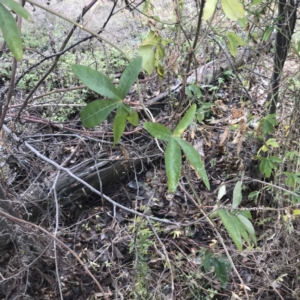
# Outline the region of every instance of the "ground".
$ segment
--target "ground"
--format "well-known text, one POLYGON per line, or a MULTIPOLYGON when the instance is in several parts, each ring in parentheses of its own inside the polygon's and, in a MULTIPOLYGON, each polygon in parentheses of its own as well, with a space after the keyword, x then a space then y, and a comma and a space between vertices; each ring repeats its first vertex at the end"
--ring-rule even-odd
MULTIPOLYGON (((128 63, 104 43, 93 41, 74 48, 72 53, 64 56, 52 75, 44 81, 23 113, 21 122, 15 122, 20 106, 41 75, 51 66, 51 59, 36 67, 40 72, 31 72, 16 88, 1 138, 2 164, 2 186, 12 205, 7 227, 13 229, 12 238, 0 259, 0 299, 201 299, 299 299, 299 219, 295 213, 299 203, 286 192, 293 189, 286 183, 285 173, 298 174, 298 144, 294 143, 298 133, 296 122, 298 115, 294 100, 299 88, 298 73, 299 58, 294 52, 289 55, 282 78, 281 94, 284 100, 277 116, 277 129, 274 137, 281 147, 274 147, 272 155, 283 159, 285 163, 279 166, 268 179, 259 168, 258 154, 263 144, 259 138, 260 122, 266 115, 265 102, 272 70, 273 58, 271 52, 253 58, 236 70, 227 70, 209 84, 189 85, 182 101, 179 90, 168 91, 182 80, 186 59, 178 58, 178 68, 169 69, 164 79, 141 72, 139 76, 141 95, 147 111, 137 106, 139 125, 135 127, 127 123, 123 137, 117 145, 113 145, 113 114, 95 128, 87 129, 81 125, 80 109, 100 96, 85 88, 70 90, 83 84, 70 71, 70 63, 87 64, 105 73, 116 84, 128 63), (172 195, 168 190, 164 153, 167 142, 153 139, 143 127, 149 112, 157 121, 173 130, 193 102, 197 104, 198 115, 181 137, 196 149, 204 164, 210 183, 209 191, 182 152, 183 163, 177 191, 172 195), (257 242, 247 234, 243 235, 242 250, 237 250, 237 243, 228 229, 230 223, 220 216, 209 217, 217 203, 232 220, 245 211, 254 229, 257 242), (232 204, 241 196, 237 209, 232 211, 232 204), (179 105, 185 109, 177 111, 179 105)), ((34 15, 35 23, 25 25, 28 48, 36 50, 26 55, 19 67, 22 72, 40 60, 41 46, 46 56, 51 53, 50 41, 55 41, 56 51, 61 44, 67 24, 36 8, 34 15), (38 24, 42 28, 34 33, 41 38, 36 45, 29 37, 32 29, 38 24)), ((117 7, 122 11, 115 14, 102 34, 134 57, 139 44, 149 28, 143 25, 144 20, 137 12, 131 13, 121 1, 117 7)), ((84 20, 91 30, 99 30, 113 5, 112 1, 99 1, 84 20)), ((89 1, 52 1, 48 7, 73 19, 89 1)), ((224 54, 213 40, 207 50, 200 47, 194 67, 201 67, 212 58, 217 66, 224 58, 224 54)), ((169 22, 174 22, 172 2, 155 3, 160 16, 169 22)), ((3 85, 7 87, 9 80, 9 55, 1 59, 3 85)), ((133 105, 139 100, 138 88, 135 84, 125 99, 133 105)), ((71 43, 75 43, 88 34, 79 30, 71 43)), ((192 2, 187 4, 186 9, 192 9, 192 2)), ((166 31, 164 38, 173 35, 166 31)))

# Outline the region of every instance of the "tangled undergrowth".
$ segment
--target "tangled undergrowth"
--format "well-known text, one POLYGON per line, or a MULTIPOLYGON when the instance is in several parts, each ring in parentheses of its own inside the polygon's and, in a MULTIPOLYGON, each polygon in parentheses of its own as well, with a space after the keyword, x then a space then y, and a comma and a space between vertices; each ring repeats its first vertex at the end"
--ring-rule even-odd
MULTIPOLYGON (((191 68, 199 68, 197 85, 188 80, 187 87, 183 85, 192 39, 197 35, 191 28, 197 27, 196 16, 201 10, 197 3, 187 2, 188 6, 178 6, 185 35, 177 35, 177 27, 171 21, 166 3, 159 3, 155 9, 147 0, 148 12, 157 9, 159 17, 144 19, 135 15, 136 11, 116 2, 104 4, 107 21, 101 30, 105 36, 111 32, 105 27, 110 19, 115 20, 113 38, 125 44, 124 34, 130 31, 130 39, 122 49, 132 58, 137 55, 136 42, 155 36, 155 45, 160 53, 155 53, 156 75, 143 71, 138 75, 139 86, 133 86, 125 99, 138 113, 140 121, 137 127, 127 124, 123 136, 117 145, 113 144, 114 123, 112 115, 92 129, 83 128, 80 117, 81 107, 98 99, 99 95, 85 87, 71 72, 72 63, 89 65, 107 75, 114 85, 118 84, 122 73, 127 64, 113 47, 108 47, 101 39, 95 40, 81 32, 70 40, 71 49, 62 56, 54 70, 41 84, 19 117, 24 100, 53 62, 66 25, 60 20, 54 30, 50 25, 56 21, 41 13, 44 31, 36 33, 36 39, 30 32, 23 36, 27 53, 26 58, 19 66, 13 100, 7 112, 1 135, 0 286, 1 299, 267 299, 299 299, 300 290, 299 257, 300 212, 299 208, 299 112, 298 99, 300 83, 298 71, 299 58, 294 46, 285 64, 280 91, 281 102, 276 115, 268 115, 266 102, 273 63, 271 27, 265 30, 261 42, 254 36, 261 34, 259 27, 245 30, 255 42, 235 47, 242 60, 234 59, 223 40, 223 32, 235 26, 217 10, 216 21, 203 25, 204 38, 191 64, 191 68), (204 163, 210 185, 210 191, 189 163, 187 157, 183 154, 182 170, 176 192, 170 196, 164 154, 166 141, 153 139, 141 125, 150 116, 173 131, 192 103, 197 105, 197 112, 193 121, 180 137, 195 148, 204 163), (244 216, 246 227, 237 228, 235 220, 244 216), (222 210, 233 221, 225 223, 218 211, 222 210), (162 15, 169 21, 160 26, 162 15), (138 24, 142 27, 136 32, 131 29, 138 24), (164 79, 158 76, 164 67, 164 79), (142 97, 143 109, 137 105, 142 97), (175 35, 179 44, 172 45, 175 35)), ((1 86, 8 87, 12 71, 10 53, 4 51, 1 60, 1 86)), ((100 18, 98 5, 87 19, 100 18)), ((235 32, 245 38, 244 31, 237 27, 235 32)), ((275 15, 266 14, 265 23, 275 15)))
MULTIPOLYGON (((240 101, 230 101, 227 97, 231 88, 237 83, 233 77, 214 91, 203 90, 213 105, 206 111, 203 125, 192 126, 185 136, 193 145, 203 158, 211 184, 211 191, 207 191, 204 185, 188 165, 184 166, 178 189, 173 199, 168 199, 166 176, 163 157, 157 150, 157 145, 146 135, 137 135, 129 126, 119 146, 112 148, 110 123, 104 124, 95 131, 84 132, 77 124, 76 117, 65 125, 68 129, 60 128, 55 124, 37 126, 16 132, 20 140, 16 143, 11 135, 7 135, 2 146, 9 167, 5 170, 8 179, 6 187, 12 195, 20 195, 15 201, 14 206, 23 216, 32 220, 39 220, 40 225, 49 229, 58 227, 57 238, 75 252, 83 263, 94 274, 107 296, 123 299, 227 299, 232 295, 245 299, 244 284, 250 299, 270 299, 275 295, 298 297, 298 244, 299 221, 288 212, 286 193, 269 183, 257 180, 258 161, 254 158, 261 145, 257 141, 257 132, 248 121, 245 137, 238 154, 237 144, 233 143, 238 130, 240 113, 246 110, 239 105, 240 101), (80 170, 82 178, 89 182, 88 175, 80 165, 97 166, 98 170, 113 168, 116 161, 126 165, 124 173, 117 182, 109 184, 102 177, 103 193, 119 204, 143 214, 139 216, 109 203, 94 193, 83 196, 74 185, 72 192, 66 198, 58 187, 59 214, 58 223, 53 222, 56 208, 55 201, 43 192, 54 187, 56 168, 28 151, 23 140, 32 145, 43 155, 76 173, 76 166, 80 170), (258 243, 254 249, 245 244, 243 252, 237 251, 234 244, 218 220, 213 227, 201 212, 211 212, 217 202, 230 210, 235 184, 240 179, 243 183, 242 208, 251 211, 258 243), (33 193, 40 193, 38 198, 24 202, 23 196, 28 189, 33 193), (222 185, 226 185, 226 192, 219 200, 218 193, 222 185), (228 258, 228 254, 243 282, 237 277, 228 258), (216 230, 221 235, 224 245, 217 239, 216 230), (130 160, 138 163, 129 166, 130 160), (285 223, 283 216, 290 216, 285 223)), ((2 275, 6 280, 1 284, 2 296, 26 294, 36 299, 56 299, 58 290, 55 261, 57 261, 60 287, 64 299, 101 299, 103 294, 95 291, 95 284, 71 253, 58 243, 57 253, 53 252, 52 239, 37 228, 22 223, 15 225, 17 244, 11 245, 1 261, 2 275)), ((169 115, 176 97, 175 93, 149 109, 162 121, 169 115)), ((285 139, 297 133, 297 127, 290 126, 287 136, 285 123, 279 123, 285 139)), ((160 87, 154 81, 143 85, 145 92, 150 89, 154 91, 160 87)), ((292 161, 287 158, 297 159, 297 155, 286 155, 287 168, 292 161)), ((250 104, 247 116, 257 114, 260 108, 251 110, 250 104)), ((61 176, 56 185, 66 187, 61 176)), ((287 151, 298 152, 296 147, 287 151)))

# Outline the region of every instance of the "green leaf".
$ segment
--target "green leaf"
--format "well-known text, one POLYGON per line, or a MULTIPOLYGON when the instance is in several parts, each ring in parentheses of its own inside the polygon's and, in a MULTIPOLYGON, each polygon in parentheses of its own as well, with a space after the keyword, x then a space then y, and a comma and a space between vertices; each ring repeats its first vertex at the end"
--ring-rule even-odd
POLYGON ((105 120, 111 111, 116 108, 119 104, 119 101, 115 100, 96 100, 86 105, 80 113, 82 122, 84 127, 89 128, 96 126, 105 120))
POLYGON ((241 234, 238 228, 237 228, 233 219, 234 219, 234 215, 230 213, 223 209, 221 209, 217 211, 221 219, 223 224, 227 231, 230 236, 238 249, 238 250, 242 250, 242 243, 241 234))
POLYGON ((19 61, 21 61, 23 56, 23 52, 22 43, 20 35, 20 32, 18 28, 15 20, 11 13, 0 3, 0 28, 2 32, 4 38, 9 48, 12 52, 15 58, 19 61))
POLYGON ((141 46, 138 51, 139 56, 143 57, 142 58, 142 66, 146 71, 149 75, 153 72, 155 65, 154 66, 155 60, 155 54, 152 45, 147 45, 145 46, 141 46))
POLYGON ((119 90, 118 90, 104 74, 93 69, 89 67, 80 65, 72 65, 72 69, 75 74, 87 87, 96 92, 111 99, 120 101, 123 100, 119 90))
POLYGON ((238 217, 235 214, 232 219, 232 223, 233 221, 235 225, 238 229, 239 230, 242 237, 247 243, 247 244, 251 246, 251 244, 248 233, 247 232, 245 227, 238 217))
POLYGON ((213 15, 216 8, 217 2, 219 0, 209 0, 205 2, 204 10, 203 15, 203 20, 207 20, 211 18, 213 15))
POLYGON ((180 148, 176 140, 171 138, 168 143, 165 154, 165 162, 166 170, 168 181, 168 188, 169 192, 174 193, 176 190, 178 183, 181 171, 181 166, 182 160, 180 148))
POLYGON ((203 259, 201 264, 204 268, 205 272, 209 272, 211 269, 213 267, 217 277, 221 282, 222 283, 222 287, 225 288, 227 284, 228 280, 227 275, 227 270, 230 269, 230 263, 226 260, 225 260, 221 257, 213 257, 211 252, 209 251, 205 251, 203 259))
POLYGON ((130 105, 123 104, 127 110, 128 114, 127 119, 129 123, 130 121, 130 124, 134 126, 138 126, 139 124, 139 116, 137 112, 129 106, 130 105), (129 108, 128 110, 127 105, 129 108))
POLYGON ((258 191, 255 191, 251 192, 248 196, 249 201, 251 199, 253 199, 255 204, 257 204, 259 195, 260 195, 260 192, 258 191))
POLYGON ((158 33, 152 30, 151 29, 145 40, 144 39, 141 45, 142 46, 148 46, 146 45, 156 46, 161 42, 162 38, 158 33))
POLYGON ((200 123, 205 119, 205 112, 203 108, 201 107, 197 109, 196 116, 197 121, 200 123))
POLYGON ((263 1, 261 0, 252 0, 252 5, 257 5, 261 3, 263 1))
POLYGON ((254 228, 251 222, 244 216, 240 214, 237 215, 238 218, 241 222, 247 231, 251 238, 255 244, 256 246, 257 244, 257 242, 254 228))
POLYGON ((220 200, 225 194, 226 196, 226 185, 222 185, 219 190, 218 192, 218 196, 217 199, 220 200))
POLYGON ((211 268, 212 253, 208 251, 205 251, 204 258, 201 264, 202 265, 203 265, 205 272, 209 272, 211 268))
POLYGON ((186 91, 187 95, 190 97, 196 96, 196 97, 200 99, 202 97, 202 93, 200 89, 197 85, 193 84, 191 84, 187 86, 186 91))
POLYGON ((237 0, 221 0, 222 7, 224 11, 224 12, 229 19, 236 21, 239 19, 243 19, 245 17, 245 13, 243 7, 239 1, 237 0))
POLYGON ((28 11, 21 6, 21 5, 16 2, 12 0, 0 0, 0 4, 1 2, 4 6, 5 5, 15 12, 15 13, 19 15, 28 21, 32 20, 31 19, 31 17, 28 11))
POLYGON ((274 27, 272 26, 267 26, 267 27, 263 35, 262 40, 263 41, 267 41, 274 30, 274 27))
POLYGON ((296 47, 298 54, 300 51, 300 40, 298 40, 297 43, 297 47, 296 47))
POLYGON ((272 162, 281 163, 282 163, 282 159, 278 158, 280 157, 275 156, 271 156, 270 159, 272 162))
POLYGON ((165 71, 164 67, 160 64, 158 62, 157 66, 155 62, 156 70, 157 74, 159 75, 160 79, 164 77, 165 73, 165 71))
POLYGON ((270 167, 269 161, 270 160, 266 158, 262 158, 262 160, 259 166, 259 169, 261 173, 265 174, 265 175, 268 179, 271 175, 272 171, 272 167, 270 167))
POLYGON ((247 27, 248 22, 246 16, 245 18, 240 19, 236 22, 244 29, 248 28, 247 27))
POLYGON ((158 75, 162 78, 163 78, 165 74, 165 70, 163 66, 162 66, 160 62, 164 59, 165 55, 165 49, 161 45, 157 45, 155 51, 155 55, 154 66, 156 67, 156 71, 158 75))
POLYGON ((181 139, 177 137, 176 140, 180 145, 184 152, 187 158, 187 159, 196 172, 201 178, 208 190, 210 190, 210 186, 209 182, 204 165, 197 151, 189 144, 181 139))
POLYGON ((284 172, 284 173, 287 177, 285 183, 286 181, 286 185, 288 185, 292 187, 295 187, 295 180, 293 174, 289 172, 284 172))
POLYGON ((217 278, 219 279, 221 283, 223 288, 225 288, 227 284, 228 280, 227 273, 226 265, 221 261, 219 261, 215 256, 212 260, 212 263, 214 267, 217 278))
POLYGON ((142 57, 137 57, 127 66, 120 79, 119 86, 118 84, 118 89, 120 92, 121 97, 124 99, 128 93, 131 87, 136 80, 141 69, 142 63, 142 57))
POLYGON ((157 123, 145 122, 144 124, 144 128, 154 137, 161 140, 168 141, 172 138, 172 133, 170 129, 163 125, 157 123))
POLYGON ((157 58, 162 60, 163 59, 164 59, 166 55, 165 48, 160 45, 158 45, 156 46, 157 58))
POLYGON ((250 220, 252 219, 252 216, 249 210, 238 210, 238 214, 241 215, 250 220))
POLYGON ((118 144, 117 143, 120 139, 125 130, 126 122, 127 117, 128 113, 126 109, 123 105, 119 105, 119 106, 117 109, 116 115, 114 119, 113 127, 114 145, 118 144))
POLYGON ((191 123, 192 122, 196 112, 196 104, 194 104, 188 109, 184 116, 180 121, 176 127, 174 131, 173 136, 178 136, 179 138, 184 131, 191 123))
POLYGON ((273 133, 274 129, 275 126, 279 124, 278 123, 276 119, 276 115, 275 114, 272 114, 268 115, 262 119, 261 118, 260 124, 261 122, 262 126, 263 135, 266 135, 268 133, 273 133))
POLYGON ((237 53, 237 50, 238 46, 243 46, 244 44, 243 40, 237 35, 233 32, 229 32, 227 35, 229 46, 230 53, 231 53, 233 57, 236 57, 237 53))
POLYGON ((238 207, 242 200, 242 192, 241 194, 242 186, 242 182, 240 181, 238 181, 235 186, 233 193, 233 201, 232 208, 234 209, 238 207))

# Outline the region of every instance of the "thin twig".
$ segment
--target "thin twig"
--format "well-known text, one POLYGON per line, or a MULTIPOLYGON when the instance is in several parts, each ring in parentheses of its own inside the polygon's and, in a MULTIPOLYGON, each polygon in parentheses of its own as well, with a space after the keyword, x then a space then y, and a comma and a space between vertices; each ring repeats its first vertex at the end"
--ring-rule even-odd
POLYGON ((150 227, 156 238, 160 244, 162 248, 165 258, 166 259, 169 266, 171 277, 171 294, 170 299, 173 299, 173 295, 175 290, 174 281, 174 275, 173 270, 168 254, 165 246, 158 235, 156 231, 149 218, 150 217, 146 217, 147 220, 150 227))
MULTIPOLYGON (((28 102, 39 87, 46 79, 56 66, 61 56, 62 55, 57 55, 52 65, 46 72, 38 82, 32 89, 24 101, 22 106, 19 111, 16 119, 20 119, 21 113, 22 111, 26 106, 28 102)), ((79 25, 79 27, 83 27, 75 22, 70 22, 75 24, 74 25, 69 32, 62 44, 59 50, 59 52, 63 51, 73 34, 75 30, 78 26, 79 25)), ((90 4, 86 6, 82 9, 82 13, 80 15, 77 19, 79 21, 97 1, 98 0, 92 0, 90 4)), ((53 11, 46 7, 40 5, 32 1, 26 1, 43 9, 52 13, 53 13, 53 11)))
MULTIPOLYGON (((56 185, 60 174, 60 171, 58 171, 52 188, 55 202, 55 210, 56 208, 55 215, 55 227, 53 235, 57 238, 57 234, 59 226, 59 207, 56 189, 56 185)), ((58 285, 61 300, 63 300, 63 293, 62 293, 60 277, 59 273, 58 262, 56 246, 56 240, 54 240, 54 258, 55 262, 56 274, 58 285)))
MULTIPOLYGON (((101 194, 101 192, 77 176, 68 169, 64 167, 61 166, 52 160, 43 155, 33 147, 27 142, 25 140, 24 145, 38 157, 45 161, 46 162, 52 165, 58 170, 60 170, 67 173, 68 174, 77 181, 84 185, 85 186, 94 193, 100 196, 101 197, 102 195, 104 199, 113 205, 114 205, 122 209, 135 215, 138 215, 142 217, 145 217, 145 215, 132 209, 126 207, 113 200, 109 197, 104 194, 101 194)), ((154 217, 151 216, 150 219, 160 222, 173 225, 180 226, 180 223, 174 222, 167 220, 154 217)), ((13 139, 21 143, 21 139, 16 136, 6 125, 3 125, 3 129, 9 134, 13 137, 13 139)))
MULTIPOLYGON (((230 263, 242 286, 244 290, 245 294, 247 300, 249 300, 249 296, 247 290, 247 288, 244 282, 236 268, 234 263, 229 253, 224 241, 215 224, 209 217, 204 210, 200 207, 200 211, 204 216, 205 218, 214 230, 219 240, 222 245, 225 252, 230 263)), ((195 196, 199 203, 200 204, 198 197, 193 188, 191 183, 189 181, 188 183, 189 185, 193 191, 195 196)), ((192 202, 196 202, 195 200, 192 202)))
POLYGON ((31 223, 19 218, 14 217, 0 209, 0 215, 1 215, 14 222, 19 224, 20 223, 24 224, 39 230, 49 236, 57 242, 64 248, 72 254, 81 265, 89 276, 90 276, 95 283, 99 289, 103 294, 104 298, 107 300, 109 300, 100 284, 94 276, 86 266, 85 264, 74 251, 70 248, 63 242, 52 234, 42 227, 38 225, 31 223))

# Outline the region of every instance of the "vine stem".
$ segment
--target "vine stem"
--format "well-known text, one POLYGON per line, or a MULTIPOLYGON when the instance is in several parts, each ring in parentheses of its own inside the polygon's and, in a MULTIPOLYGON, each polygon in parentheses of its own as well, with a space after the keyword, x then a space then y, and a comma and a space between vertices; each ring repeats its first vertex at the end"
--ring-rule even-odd
MULTIPOLYGON (((25 1, 44 10, 64 20, 85 31, 98 38, 106 43, 110 45, 117 50, 123 55, 125 59, 129 61, 129 59, 125 52, 120 48, 113 43, 111 42, 107 39, 101 36, 95 32, 86 28, 82 25, 63 15, 47 7, 35 2, 36 1, 29 0, 25 1)), ((86 5, 83 10, 87 11, 90 7, 88 9, 86 5)), ((92 2, 97 2, 97 0, 96 0, 92 2)), ((94 6, 95 3, 93 3, 94 6)))

